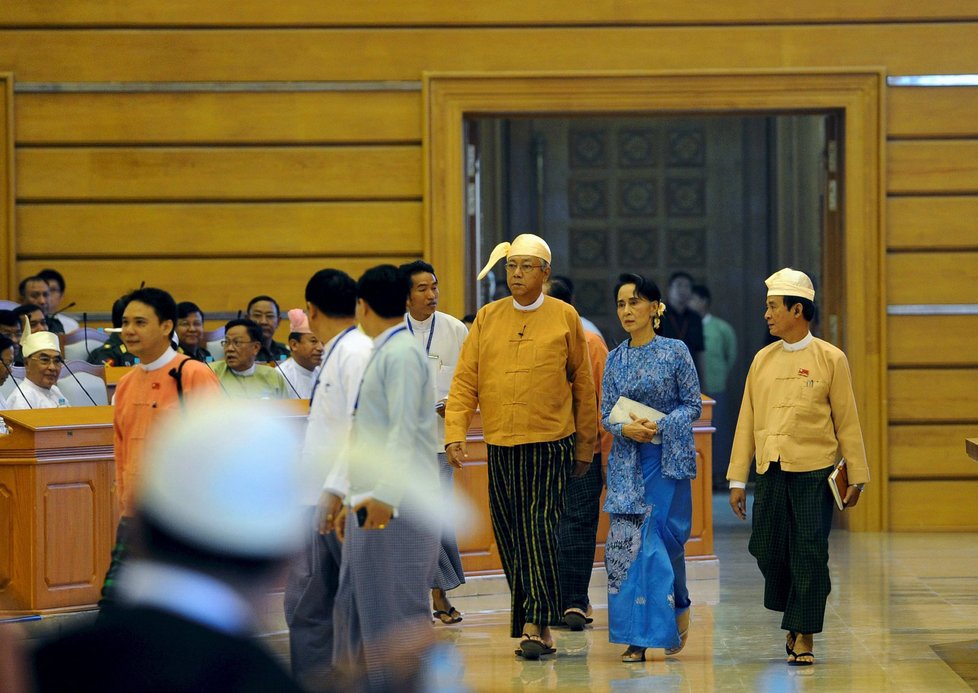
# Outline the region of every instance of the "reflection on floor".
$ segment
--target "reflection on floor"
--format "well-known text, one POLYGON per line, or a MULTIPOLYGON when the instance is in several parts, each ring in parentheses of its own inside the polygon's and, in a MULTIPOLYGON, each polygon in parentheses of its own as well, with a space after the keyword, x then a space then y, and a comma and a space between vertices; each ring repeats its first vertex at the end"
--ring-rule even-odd
MULTIPOLYGON (((831 572, 833 583, 826 616, 825 632, 816 638, 816 667, 788 667, 784 660, 784 635, 780 628, 780 615, 763 609, 760 576, 753 558, 746 552, 750 526, 732 517, 724 494, 714 498, 714 515, 720 579, 690 581, 694 619, 687 647, 678 657, 666 659, 660 650, 651 662, 622 665, 619 657, 625 646, 607 642, 606 594, 601 573, 596 571, 591 590, 596 622, 584 632, 555 631, 557 654, 537 661, 523 661, 512 654, 517 641, 508 637, 509 594, 454 597, 454 603, 465 615, 462 624, 435 627, 442 638, 455 644, 463 660, 463 684, 473 691, 653 691, 969 691, 978 679, 978 536, 972 534, 856 534, 835 530, 831 537, 831 572)), ((284 636, 273 637, 278 652, 288 651, 284 636)))
MULTIPOLYGON (((472 691, 697 691, 968 691, 978 684, 978 534, 852 534, 836 530, 831 537, 831 572, 833 583, 826 616, 825 632, 816 638, 816 667, 788 667, 784 661, 784 634, 779 628, 780 615, 763 609, 761 576, 747 550, 749 526, 733 519, 722 495, 713 503, 720 579, 692 580, 693 620, 688 646, 678 657, 665 659, 660 651, 651 662, 622 665, 619 656, 625 646, 607 642, 607 601, 600 571, 595 573, 591 594, 595 609, 595 624, 582 633, 556 630, 557 654, 538 661, 523 661, 512 654, 517 641, 508 637, 509 597, 503 581, 496 579, 496 594, 482 594, 477 580, 459 590, 471 594, 452 598, 464 615, 464 622, 454 626, 435 625, 438 636, 456 645, 463 665, 463 684, 472 691)), ((285 658, 288 650, 279 596, 269 611, 271 630, 265 641, 285 658)), ((50 627, 59 619, 48 619, 28 629, 27 637, 39 637, 42 625, 50 627)))

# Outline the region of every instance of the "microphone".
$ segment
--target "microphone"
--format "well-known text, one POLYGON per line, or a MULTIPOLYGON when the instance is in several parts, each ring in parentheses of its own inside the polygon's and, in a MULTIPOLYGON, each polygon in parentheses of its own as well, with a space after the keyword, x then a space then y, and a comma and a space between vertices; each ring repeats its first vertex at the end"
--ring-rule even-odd
POLYGON ((90 354, 91 352, 88 345, 87 336, 87 311, 83 311, 82 315, 83 329, 83 334, 86 352, 90 354))
POLYGON ((276 370, 281 374, 283 378, 292 390, 296 395, 298 399, 302 399, 302 397, 295 387, 288 378, 280 366, 276 363, 276 370))
POLYGON ((15 386, 31 410, 33 407, 30 403, 13 374, 9 366, 0 359, 0 364, 2 364, 6 370, 10 379, 14 382, 15 386))
POLYGON ((519 337, 522 338, 526 329, 526 325, 525 323, 523 327, 521 330, 518 334, 519 337))
POLYGON ((93 406, 98 406, 94 399, 80 381, 70 368, 66 360, 64 360, 62 364, 68 371, 69 373, 88 398, 92 403, 93 406))
POLYGON ((52 316, 56 316, 71 308, 75 306, 77 304, 74 302, 72 302, 66 306, 63 307, 54 313, 53 312, 52 316))

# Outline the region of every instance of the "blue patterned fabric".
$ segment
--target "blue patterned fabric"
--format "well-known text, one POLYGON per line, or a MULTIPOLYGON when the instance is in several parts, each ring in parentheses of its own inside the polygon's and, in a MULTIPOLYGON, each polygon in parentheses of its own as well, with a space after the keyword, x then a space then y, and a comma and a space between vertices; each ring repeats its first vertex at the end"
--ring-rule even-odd
POLYGON ((662 439, 662 476, 673 479, 691 479, 696 477, 696 455, 691 424, 700 416, 702 407, 699 383, 692 358, 685 344, 678 340, 656 336, 650 343, 639 347, 630 347, 630 340, 622 343, 609 353, 602 385, 603 390, 601 407, 602 425, 615 436, 608 465, 607 494, 604 510, 610 513, 642 515, 651 510, 644 499, 645 489, 639 456, 639 443, 622 436, 622 424, 612 424, 607 420, 620 395, 652 407, 667 414, 658 424, 662 439))
POLYGON ((686 583, 684 546, 690 535, 692 506, 690 481, 664 478, 661 473, 661 445, 645 444, 641 446, 641 460, 646 502, 653 510, 645 515, 612 514, 605 554, 608 578, 609 641, 643 647, 674 648, 681 642, 675 618, 691 605, 686 583))

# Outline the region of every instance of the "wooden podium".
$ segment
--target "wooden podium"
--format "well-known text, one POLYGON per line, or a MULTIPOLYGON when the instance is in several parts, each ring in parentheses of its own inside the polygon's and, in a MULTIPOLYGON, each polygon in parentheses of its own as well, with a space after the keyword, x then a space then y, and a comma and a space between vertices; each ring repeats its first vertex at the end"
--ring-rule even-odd
MULTIPOLYGON (((477 511, 478 518, 471 533, 457 537, 465 575, 482 575, 501 574, 502 568, 489 516, 487 451, 481 426, 481 419, 477 412, 467 436, 467 459, 455 476, 455 485, 466 493, 477 511)), ((701 417, 693 424, 694 442, 696 448, 698 474, 691 484, 693 506, 691 535, 686 545, 687 561, 714 561, 712 514, 712 435, 715 430, 712 424, 712 409, 714 401, 703 395, 701 417)), ((602 512, 599 520, 595 561, 601 564, 604 560, 604 544, 610 521, 607 513, 602 512)), ((603 508, 604 490, 600 501, 603 508)))
POLYGON ((0 609, 7 614, 41 614, 92 606, 97 602, 113 544, 115 527, 112 493, 113 467, 112 407, 102 406, 0 412, 9 433, 0 437, 0 609))

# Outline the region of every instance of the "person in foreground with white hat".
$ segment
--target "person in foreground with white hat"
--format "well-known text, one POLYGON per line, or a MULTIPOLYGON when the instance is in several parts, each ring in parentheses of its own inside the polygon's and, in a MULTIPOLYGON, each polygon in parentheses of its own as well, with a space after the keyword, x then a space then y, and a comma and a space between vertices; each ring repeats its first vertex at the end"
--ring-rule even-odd
POLYGON ((38 691, 167 692, 193 691, 228 692, 301 691, 274 657, 255 640, 266 595, 275 585, 287 558, 300 547, 304 516, 300 503, 305 474, 299 460, 297 437, 286 421, 268 416, 268 410, 253 404, 220 399, 169 417, 150 442, 133 522, 131 559, 122 569, 116 585, 117 604, 97 622, 42 645, 33 653, 32 670, 38 691))
POLYGON ((597 406, 585 335, 578 313, 571 305, 543 294, 543 287, 550 275, 551 252, 546 242, 534 234, 521 234, 512 241, 497 245, 479 276, 481 280, 499 259, 506 258, 506 279, 512 295, 489 304, 480 309, 464 344, 447 399, 445 427, 446 451, 452 464, 460 467, 466 455, 466 435, 476 408, 480 408, 488 454, 490 514, 502 565, 512 592, 511 637, 521 638, 519 655, 531 659, 555 652, 550 627, 563 623, 558 582, 558 533, 565 483, 570 474, 582 477, 592 462, 597 434, 597 406))
POLYGON ((746 487, 752 458, 757 460, 750 549, 765 579, 764 606, 784 613, 781 626, 786 632, 787 662, 792 665, 814 665, 814 634, 822 631, 826 601, 831 588, 828 564, 828 539, 835 502, 827 481, 840 455, 845 458, 850 484, 844 496, 845 508, 856 505, 869 473, 846 354, 832 344, 814 337, 808 329, 815 311, 813 284, 806 274, 788 267, 769 276, 765 316, 771 335, 781 339, 757 352, 749 370, 727 474, 730 485, 730 504, 737 518, 746 520, 746 487))
POLYGON ((301 308, 288 310, 288 318, 290 322, 290 331, 288 339, 291 354, 290 358, 277 364, 279 371, 285 379, 288 386, 288 397, 295 399, 310 399, 324 352, 324 345, 312 331, 308 316, 301 308))
POLYGON ((25 367, 25 376, 7 402, 7 408, 14 410, 68 407, 67 399, 56 384, 59 378, 64 361, 60 349, 59 337, 50 331, 32 332, 26 317, 24 317, 24 332, 21 341, 21 350, 25 367))

